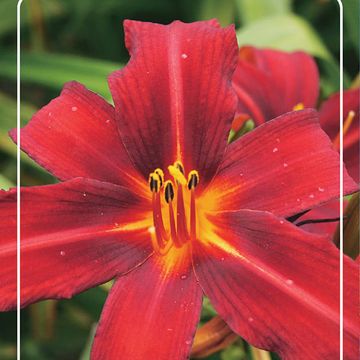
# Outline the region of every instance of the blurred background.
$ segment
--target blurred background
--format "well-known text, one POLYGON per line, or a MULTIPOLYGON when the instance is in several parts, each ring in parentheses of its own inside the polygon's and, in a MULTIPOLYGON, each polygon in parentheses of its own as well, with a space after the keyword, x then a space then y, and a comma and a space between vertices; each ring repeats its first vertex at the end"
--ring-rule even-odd
MULTIPOLYGON (((21 34, 22 38, 21 73, 22 85, 21 120, 24 125, 36 110, 58 95, 64 83, 70 80, 80 81, 92 90, 111 100, 106 80, 108 74, 127 62, 129 56, 124 46, 122 22, 126 18, 163 23, 178 19, 188 22, 217 17, 223 25, 236 24, 239 45, 247 44, 286 50, 304 50, 313 55, 319 66, 321 77, 321 99, 338 90, 339 84, 339 8, 336 0, 173 0, 24 0, 21 10, 21 34)), ((51 360, 88 359, 93 332, 110 285, 106 284, 65 301, 48 301, 33 305, 22 311, 21 328, 22 359, 51 360)), ((7 189, 16 183, 16 147, 8 138, 7 132, 16 125, 16 0, 0 0, 0 188, 7 189)), ((346 89, 353 82, 359 72, 359 0, 344 0, 344 80, 346 89)), ((233 360, 248 359, 261 360, 276 359, 276 356, 252 348, 238 337, 224 350, 218 351, 204 358, 216 360, 233 360)), ((14 359, 16 354, 16 312, 0 313, 0 360, 14 359)), ((33 185, 51 183, 56 181, 27 157, 22 156, 22 185, 33 185)), ((203 324, 216 313, 205 300, 202 318, 203 324)))

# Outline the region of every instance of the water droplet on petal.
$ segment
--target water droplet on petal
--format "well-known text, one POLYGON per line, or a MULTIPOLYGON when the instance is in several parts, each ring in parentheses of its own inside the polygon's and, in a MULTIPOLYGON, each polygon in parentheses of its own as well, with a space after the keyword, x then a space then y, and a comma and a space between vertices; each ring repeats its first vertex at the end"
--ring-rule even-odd
POLYGON ((60 255, 63 256, 65 256, 66 252, 65 254, 65 251, 60 251, 60 255))
POLYGON ((48 116, 51 116, 53 114, 50 112, 49 111, 48 116))
POLYGON ((290 279, 289 279, 285 281, 287 282, 286 283, 289 285, 293 285, 294 281, 290 279))
POLYGON ((107 124, 110 123, 111 120, 109 119, 108 119, 105 121, 107 124))
POLYGON ((310 198, 314 198, 315 197, 314 194, 310 194, 309 197, 310 198))
POLYGON ((223 261, 226 259, 223 257, 222 256, 220 260, 223 261))
POLYGON ((167 328, 167 331, 173 331, 173 328, 167 328))
POLYGON ((280 143, 280 139, 278 138, 276 138, 276 142, 279 143, 280 143))
POLYGON ((183 53, 181 56, 181 58, 185 59, 189 56, 187 54, 183 53))
POLYGON ((285 168, 289 166, 288 165, 287 163, 283 163, 283 167, 285 168))
POLYGON ((296 201, 299 202, 301 201, 300 198, 297 198, 296 201))
POLYGON ((155 227, 154 226, 150 226, 148 229, 148 232, 151 234, 155 234, 155 227))
POLYGON ((105 214, 102 212, 99 214, 102 216, 105 214))
POLYGON ((190 345, 192 342, 192 340, 187 340, 184 342, 188 345, 190 345))
POLYGON ((320 187, 318 187, 319 192, 323 192, 326 190, 324 188, 320 187))
POLYGON ((282 220, 280 220, 280 224, 284 224, 284 221, 282 220))
POLYGON ((278 148, 276 147, 274 148, 273 149, 273 153, 277 152, 278 150, 278 148))
POLYGON ((186 276, 188 275, 185 274, 181 275, 180 279, 181 278, 183 280, 184 280, 188 277, 186 276))
POLYGON ((75 106, 74 106, 70 109, 74 112, 75 112, 79 109, 75 106))
POLYGON ((85 197, 88 195, 84 192, 83 195, 85 197))
POLYGON ((244 174, 242 173, 240 173, 241 178, 244 174))
POLYGON ((252 317, 248 317, 248 321, 251 322, 255 321, 254 320, 252 317))

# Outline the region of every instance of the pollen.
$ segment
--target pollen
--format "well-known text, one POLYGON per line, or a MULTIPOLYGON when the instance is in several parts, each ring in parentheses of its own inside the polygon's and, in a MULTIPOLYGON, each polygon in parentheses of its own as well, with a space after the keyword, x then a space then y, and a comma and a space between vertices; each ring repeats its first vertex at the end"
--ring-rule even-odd
POLYGON ((184 169, 181 163, 177 162, 175 162, 174 165, 167 166, 170 174, 178 184, 179 183, 182 185, 186 185, 187 183, 184 173, 184 169))
POLYGON ((155 169, 154 173, 155 173, 159 176, 160 182, 160 186, 162 186, 164 182, 164 171, 163 173, 162 169, 158 168, 156 169, 155 169))
POLYGON ((189 172, 188 177, 188 183, 187 185, 189 190, 195 189, 199 182, 199 175, 197 171, 195 170, 193 170, 189 172))
POLYGON ((172 181, 169 180, 165 182, 164 189, 165 201, 168 203, 172 201, 173 201, 174 197, 174 187, 172 181))
POLYGON ((149 185, 151 192, 155 193, 159 192, 159 191, 161 187, 161 181, 160 176, 156 173, 154 172, 149 175, 149 185))

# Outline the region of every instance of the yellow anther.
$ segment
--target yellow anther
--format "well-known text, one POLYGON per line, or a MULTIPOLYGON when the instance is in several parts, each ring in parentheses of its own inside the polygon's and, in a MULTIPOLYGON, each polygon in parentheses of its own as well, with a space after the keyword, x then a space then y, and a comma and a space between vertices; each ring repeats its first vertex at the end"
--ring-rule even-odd
POLYGON ((174 198, 174 187, 172 181, 168 180, 167 180, 164 185, 164 191, 165 199, 167 203, 171 202, 174 198))
POLYGON ((182 174, 185 174, 184 170, 184 166, 183 165, 180 161, 176 161, 173 165, 180 170, 182 174))
POLYGON ((163 173, 162 169, 158 168, 156 168, 154 172, 159 176, 160 180, 160 188, 163 185, 164 181, 164 171, 163 173))
POLYGON ((184 175, 181 170, 177 167, 173 165, 169 165, 168 168, 169 172, 174 179, 176 181, 182 185, 186 185, 187 183, 186 179, 184 175))
POLYGON ((296 104, 293 108, 292 110, 294 111, 303 110, 305 108, 304 104, 300 102, 301 103, 296 104))
POLYGON ((154 172, 149 175, 149 182, 150 190, 154 193, 159 192, 160 188, 160 178, 158 174, 154 172))
POLYGON ((198 171, 194 170, 193 170, 189 172, 188 177, 188 190, 195 189, 199 182, 199 176, 198 171))

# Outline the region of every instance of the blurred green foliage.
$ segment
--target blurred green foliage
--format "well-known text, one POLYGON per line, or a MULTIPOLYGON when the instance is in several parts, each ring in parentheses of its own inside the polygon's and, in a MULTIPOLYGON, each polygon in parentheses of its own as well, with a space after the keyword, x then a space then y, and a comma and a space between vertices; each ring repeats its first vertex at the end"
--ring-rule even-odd
MULTIPOLYGON (((24 125, 36 110, 58 94, 64 82, 71 80, 78 80, 111 101, 106 81, 107 75, 127 62, 128 58, 123 39, 122 21, 127 18, 164 23, 179 19, 187 22, 217 17, 223 25, 236 24, 239 44, 249 44, 288 50, 305 50, 316 57, 321 71, 321 89, 323 98, 337 90, 339 85, 339 13, 337 0, 201 0, 197 1, 155 0, 101 0, 24 0, 21 10, 22 86, 21 121, 24 125)), ((59 302, 49 301, 31 306, 21 312, 22 324, 21 328, 22 358, 27 360, 88 359, 94 328, 107 295, 106 287, 97 287, 69 300, 59 302)), ((7 189, 16 183, 16 147, 8 138, 7 131, 16 126, 16 0, 0 0, 0 188, 7 189)), ((346 87, 357 74, 359 61, 359 0, 343 0, 345 28, 344 46, 345 62, 345 81, 346 87)), ((16 312, 0 314, 0 359, 14 359, 16 339, 16 312)), ((43 184, 56 181, 25 155, 22 159, 22 184, 27 185, 43 184)), ((252 359, 248 345, 240 341, 227 349, 208 358, 214 360, 252 359)), ((205 299, 202 322, 211 317, 214 311, 205 299)))

